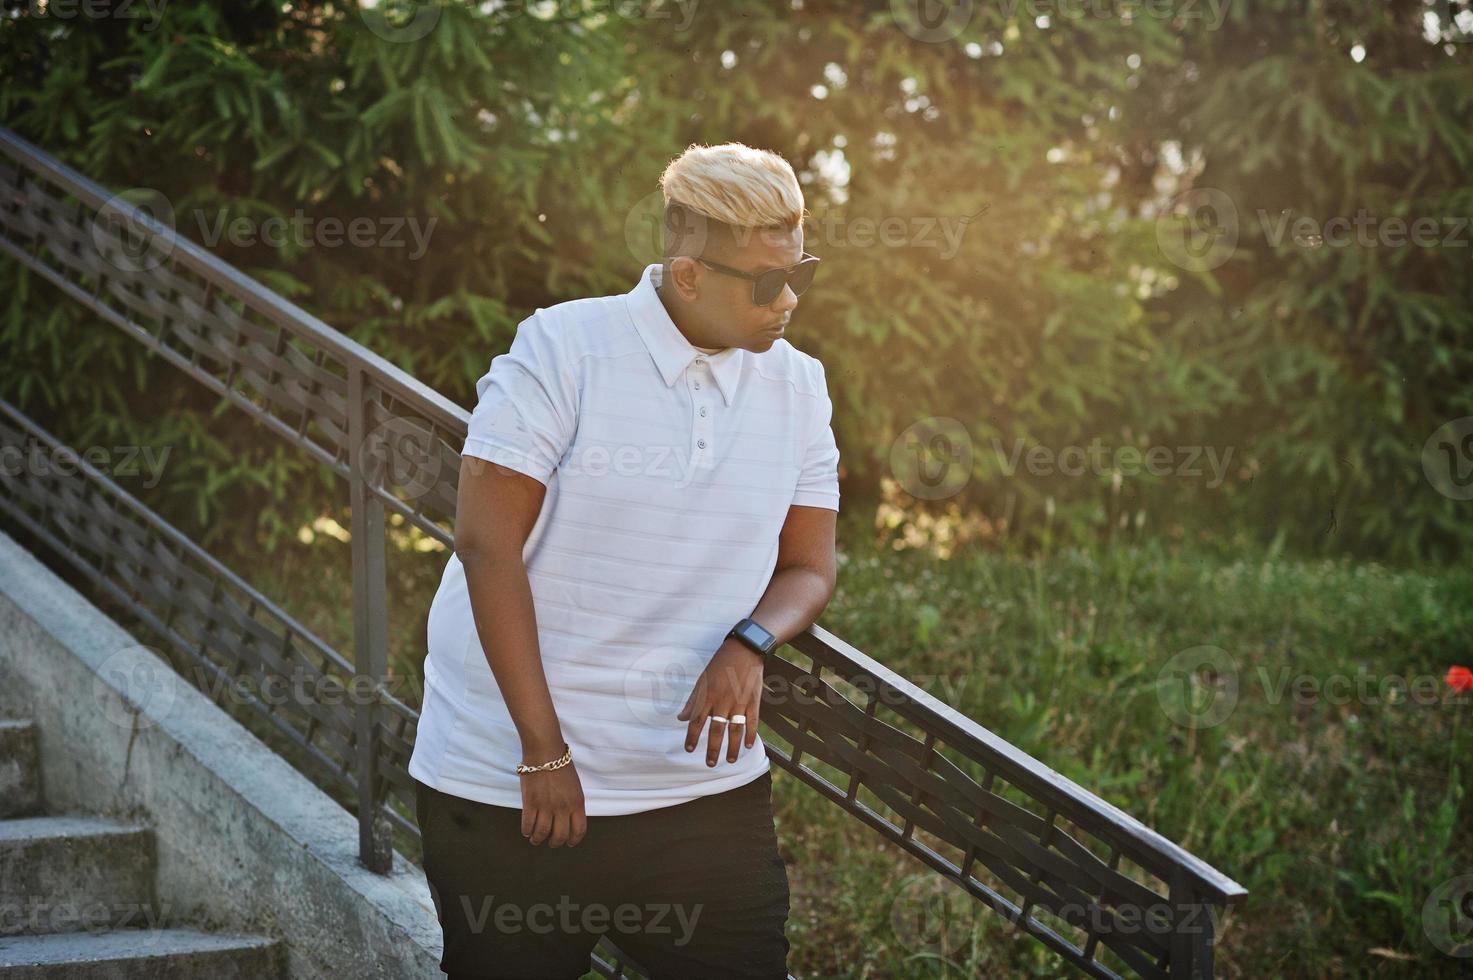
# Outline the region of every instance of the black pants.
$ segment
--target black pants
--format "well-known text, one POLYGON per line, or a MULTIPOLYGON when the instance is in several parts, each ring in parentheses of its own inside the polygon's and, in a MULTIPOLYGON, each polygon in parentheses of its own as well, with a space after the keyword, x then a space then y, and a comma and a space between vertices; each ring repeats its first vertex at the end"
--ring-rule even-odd
POLYGON ((790 904, 786 868, 778 851, 771 807, 771 771, 744 786, 677 805, 629 815, 588 817, 588 833, 576 848, 532 845, 520 835, 521 810, 485 804, 442 793, 417 781, 417 818, 423 837, 425 870, 444 935, 443 971, 453 980, 576 980, 590 970, 590 952, 604 934, 654 980, 741 978, 785 980, 788 945, 784 930, 790 904))

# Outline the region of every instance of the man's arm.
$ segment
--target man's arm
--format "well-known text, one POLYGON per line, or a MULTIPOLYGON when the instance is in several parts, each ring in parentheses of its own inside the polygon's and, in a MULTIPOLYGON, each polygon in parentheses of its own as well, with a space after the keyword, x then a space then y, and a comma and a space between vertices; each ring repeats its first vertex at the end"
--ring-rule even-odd
MULTIPOLYGON (((778 558, 768 587, 750 617, 784 643, 806 630, 825 608, 835 589, 837 570, 835 538, 837 511, 823 507, 792 505, 780 533, 778 558)), ((736 762, 741 746, 751 748, 756 740, 762 692, 763 660, 738 640, 727 638, 716 651, 677 718, 689 722, 685 750, 693 752, 711 712, 727 717, 734 713, 745 714, 745 726, 728 725, 712 719, 708 736, 707 765, 716 765, 723 740, 727 740, 727 762, 736 762)))
MULTIPOLYGON (((523 556, 524 546, 541 509, 547 487, 536 479, 499 464, 471 456, 462 456, 457 503, 454 548, 464 567, 469 598, 481 647, 521 739, 522 758, 486 760, 488 765, 511 768, 517 761, 535 765, 560 757, 565 743, 543 669, 535 617, 535 607, 523 556)), ((524 776, 523 831, 535 845, 550 836, 552 846, 578 843, 586 831, 579 781, 566 778, 574 767, 524 776), (528 797, 529 779, 535 792, 528 797)))
MULTIPOLYGON (((463 455, 458 492, 454 548, 463 565, 476 628, 485 655, 521 737, 525 763, 545 762, 562 754, 564 743, 541 662, 531 587, 522 555, 528 535, 541 509, 546 487, 535 479, 494 462, 463 455)), ((486 760, 493 765, 514 765, 513 760, 486 760)))
POLYGON ((779 552, 772 578, 763 596, 750 617, 776 636, 779 646, 805 631, 826 607, 835 589, 837 572, 836 549, 836 529, 837 511, 821 507, 795 505, 790 507, 779 537, 779 552))

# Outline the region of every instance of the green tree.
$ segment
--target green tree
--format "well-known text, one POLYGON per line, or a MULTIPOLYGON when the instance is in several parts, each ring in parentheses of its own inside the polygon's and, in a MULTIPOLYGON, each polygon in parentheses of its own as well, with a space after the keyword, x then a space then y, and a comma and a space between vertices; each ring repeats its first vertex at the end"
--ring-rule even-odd
MULTIPOLYGON (((152 187, 168 196, 184 233, 203 242, 241 218, 260 229, 269 218, 417 223, 424 242, 367 248, 218 238, 216 252, 461 402, 528 312, 561 300, 626 290, 648 260, 650 201, 661 167, 688 144, 738 140, 780 151, 802 174, 812 214, 807 244, 826 259, 819 283, 800 306, 790 339, 827 363, 843 456, 846 507, 873 507, 885 477, 936 503, 962 503, 1014 537, 1165 534, 1290 541, 1296 548, 1409 558, 1453 555, 1469 542, 1463 502, 1438 493, 1423 473, 1423 446, 1437 426, 1472 413, 1467 400, 1467 247, 1315 247, 1278 234, 1280 216, 1468 216, 1468 46, 1448 23, 1433 40, 1419 2, 1235 6, 1061 5, 1048 17, 1021 3, 957 5, 964 15, 934 25, 889 2, 562 3, 385 7, 384 19, 348 4, 169 5, 158 22, 37 16, 29 6, 0 22, 7 82, 0 105, 8 125, 111 188, 152 187), (1221 193, 1235 210, 1236 247, 1211 268, 1172 247, 1192 191, 1221 193), (948 476, 932 494, 916 467, 948 476)), ((218 419, 207 432, 175 409, 210 405, 119 336, 97 328, 6 264, 3 387, 72 439, 195 440, 199 451, 158 490, 162 505, 228 532, 233 513, 263 513, 268 534, 290 530, 304 515, 285 492, 310 469, 240 422, 218 419)))

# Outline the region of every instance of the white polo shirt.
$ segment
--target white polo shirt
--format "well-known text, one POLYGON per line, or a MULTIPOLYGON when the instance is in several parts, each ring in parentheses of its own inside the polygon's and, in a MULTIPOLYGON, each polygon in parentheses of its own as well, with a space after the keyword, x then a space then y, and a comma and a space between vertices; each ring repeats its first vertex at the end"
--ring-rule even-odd
MULTIPOLYGON (((534 601, 541 658, 560 724, 581 778, 587 815, 618 815, 669 806, 743 785, 770 769, 761 738, 734 763, 705 764, 706 731, 695 753, 684 750, 687 724, 676 717, 704 667, 736 621, 751 614, 769 584, 777 559, 779 533, 792 504, 839 509, 838 458, 823 365, 782 339, 760 355, 737 347, 706 354, 685 340, 655 292, 662 266, 652 263, 628 294, 574 300, 538 310, 520 324, 509 351, 495 357, 480 381, 463 453, 500 463, 545 483, 547 495, 523 551, 534 601)), ((429 612, 425 695, 409 773, 442 793, 520 809, 520 739, 483 652, 470 607, 463 566, 452 553, 429 612)))

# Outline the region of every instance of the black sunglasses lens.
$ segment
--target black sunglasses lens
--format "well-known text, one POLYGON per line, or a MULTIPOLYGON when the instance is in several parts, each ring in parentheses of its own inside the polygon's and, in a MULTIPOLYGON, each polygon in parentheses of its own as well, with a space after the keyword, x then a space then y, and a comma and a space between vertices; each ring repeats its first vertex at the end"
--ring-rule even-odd
POLYGON ((786 270, 778 269, 765 272, 754 282, 753 297, 755 305, 769 306, 780 294, 785 284, 790 285, 796 295, 802 295, 812 283, 818 262, 803 261, 789 274, 786 270))
POLYGON ((810 261, 805 261, 795 270, 789 280, 789 284, 797 295, 801 296, 812 284, 818 263, 810 261))
POLYGON ((780 268, 763 273, 754 281, 753 294, 754 303, 759 306, 766 306, 771 304, 779 295, 786 281, 786 272, 780 268))

